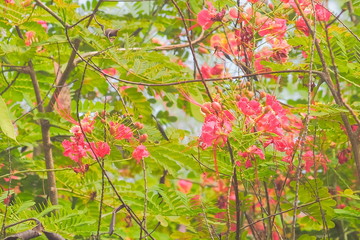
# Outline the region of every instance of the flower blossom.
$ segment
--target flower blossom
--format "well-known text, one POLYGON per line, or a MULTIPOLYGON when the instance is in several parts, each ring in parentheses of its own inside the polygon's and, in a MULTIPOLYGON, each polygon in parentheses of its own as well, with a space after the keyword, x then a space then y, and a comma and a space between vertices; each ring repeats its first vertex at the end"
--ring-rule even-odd
POLYGON ((351 151, 348 147, 347 149, 345 149, 338 153, 337 156, 339 164, 343 164, 347 162, 351 156, 351 151))
POLYGON ((268 19, 264 22, 260 28, 259 32, 258 32, 260 36, 264 36, 270 34, 277 37, 278 38, 283 38, 286 32, 287 25, 286 24, 286 19, 275 18, 274 20, 268 19))
POLYGON ((217 64, 213 67, 208 66, 206 63, 201 67, 201 73, 204 79, 209 78, 210 78, 214 76, 218 76, 221 75, 224 69, 224 65, 222 64, 217 64))
POLYGON ((239 101, 238 100, 237 105, 243 113, 247 116, 251 116, 259 114, 262 112, 262 108, 259 102, 254 100, 251 100, 251 101, 246 97, 241 97, 239 101))
POLYGON ((33 31, 27 31, 25 34, 25 44, 26 46, 30 46, 32 43, 33 42, 35 41, 35 37, 36 33, 33 31))
POLYGON ((177 184, 178 184, 179 190, 180 191, 186 194, 188 194, 189 193, 191 189, 193 184, 192 183, 192 182, 182 179, 180 180, 179 180, 177 184))
POLYGON ((138 145, 134 151, 133 150, 132 156, 136 161, 137 159, 137 163, 138 165, 143 158, 148 157, 150 156, 149 152, 148 152, 146 147, 143 145, 139 145, 139 147, 138 145))
POLYGON ((301 17, 295 22, 295 24, 296 28, 300 31, 302 32, 307 36, 309 36, 310 32, 310 31, 306 24, 305 20, 301 17))
POLYGON ((83 138, 82 134, 77 136, 70 138, 70 142, 69 140, 65 140, 61 143, 64 149, 63 155, 69 158, 78 163, 81 163, 81 159, 85 157, 90 148, 88 143, 84 141, 84 136, 83 138))
MULTIPOLYGON (((109 154, 110 154, 110 146, 105 142, 91 142, 90 145, 96 156, 92 156, 94 157, 93 158, 99 157, 102 158, 109 154)), ((90 153, 93 155, 93 152, 90 153)))
POLYGON ((48 26, 46 21, 40 20, 36 22, 41 25, 45 30, 46 32, 48 30, 48 26))
POLYGON ((200 138, 199 137, 200 146, 203 150, 211 146, 218 146, 216 145, 224 146, 227 141, 228 136, 232 130, 232 122, 236 119, 229 111, 221 109, 221 105, 217 102, 213 102, 212 104, 208 103, 203 104, 201 109, 206 115, 200 138))
POLYGON ((331 161, 324 155, 320 153, 315 155, 314 154, 313 150, 308 150, 310 151, 306 151, 302 156, 303 159, 305 163, 304 162, 304 167, 307 172, 310 172, 310 168, 315 165, 316 168, 320 167, 319 166, 319 164, 323 166, 324 172, 327 170, 327 163, 331 161))
POLYGON ((197 19, 198 24, 205 30, 209 29, 215 21, 221 21, 225 14, 225 10, 220 11, 222 12, 217 12, 217 11, 213 6, 211 2, 207 2, 208 8, 208 9, 201 10, 198 14, 197 19))
MULTIPOLYGON (((262 150, 255 145, 251 145, 245 152, 238 152, 238 155, 246 159, 245 166, 247 168, 251 167, 252 165, 251 161, 253 161, 257 155, 260 159, 265 159, 265 156, 262 150)), ((237 162, 238 167, 239 166, 241 165, 240 162, 237 162)))
POLYGON ((114 68, 108 68, 106 69, 102 69, 102 72, 108 75, 113 76, 117 74, 118 73, 116 69, 114 68))
POLYGON ((329 20, 331 16, 331 12, 325 8, 325 7, 320 4, 316 4, 315 7, 315 13, 318 21, 329 21, 329 20))
POLYGON ((131 129, 123 124, 117 123, 111 121, 110 123, 109 121, 110 129, 110 134, 114 136, 115 139, 121 140, 126 139, 124 140, 129 140, 133 137, 133 133, 131 129))

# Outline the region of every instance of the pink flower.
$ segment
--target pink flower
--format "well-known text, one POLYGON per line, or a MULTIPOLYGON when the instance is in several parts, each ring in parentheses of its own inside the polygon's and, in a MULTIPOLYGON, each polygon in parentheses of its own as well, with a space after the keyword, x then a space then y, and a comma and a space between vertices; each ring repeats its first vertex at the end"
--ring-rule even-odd
POLYGON ((351 151, 348 147, 347 149, 345 149, 338 153, 337 156, 339 164, 343 164, 347 162, 351 156, 351 151))
POLYGON ((260 36, 264 36, 268 34, 271 34, 277 37, 278 38, 283 38, 286 32, 286 27, 287 27, 286 23, 286 19, 275 18, 274 20, 268 19, 264 22, 260 28, 259 32, 258 32, 260 36))
MULTIPOLYGON (((252 161, 255 160, 256 155, 261 159, 265 159, 265 156, 262 150, 257 147, 258 146, 253 145, 252 146, 248 148, 245 152, 238 152, 238 155, 244 158, 245 158, 245 168, 248 168, 252 166, 252 161)), ((236 164, 241 167, 242 166, 241 162, 237 161, 236 164)))
MULTIPOLYGON (((92 148, 96 156, 102 158, 109 154, 110 154, 110 146, 105 142, 95 142, 97 143, 91 142, 90 145, 92 148)), ((93 155, 92 151, 90 151, 91 155, 93 155)), ((94 158, 96 157, 94 156, 93 156, 94 158)))
POLYGON ((304 19, 301 17, 296 21, 295 25, 298 30, 302 32, 307 36, 309 36, 310 32, 309 29, 306 24, 304 19))
POLYGON ((213 145, 215 146, 217 145, 224 146, 227 141, 228 136, 232 130, 232 122, 234 119, 233 115, 228 111, 224 111, 217 114, 213 114, 211 113, 206 116, 201 135, 199 139, 200 145, 203 150, 213 145))
MULTIPOLYGON (((272 70, 268 67, 266 67, 262 65, 261 61, 269 61, 270 57, 274 56, 273 55, 273 52, 268 46, 264 47, 258 52, 254 55, 255 60, 254 65, 256 72, 269 72, 272 70)), ((274 78, 276 79, 278 77, 271 75, 268 74, 263 76, 270 78, 274 78)))
POLYGON ((12 175, 8 178, 4 178, 4 179, 5 182, 9 182, 11 179, 18 180, 20 179, 20 177, 12 175))
POLYGON ((137 159, 137 164, 139 164, 142 159, 146 157, 149 157, 150 155, 145 146, 143 145, 139 145, 139 147, 138 145, 134 151, 133 150, 132 156, 136 161, 137 159))
POLYGON ((329 11, 320 4, 316 4, 315 6, 315 10, 316 16, 318 21, 329 21, 329 20, 331 16, 331 12, 329 11))
POLYGON ((189 193, 191 189, 193 184, 192 183, 192 182, 185 180, 182 179, 178 181, 179 192, 180 191, 186 194, 188 194, 189 193))
POLYGON ((281 105, 277 100, 276 97, 268 94, 266 96, 266 105, 271 107, 271 108, 276 114, 277 115, 285 115, 286 113, 286 112, 281 105))
POLYGON ((89 150, 89 146, 88 145, 84 140, 83 136, 79 136, 81 137, 70 137, 71 141, 65 140, 62 143, 62 145, 64 149, 63 155, 68 157, 72 159, 74 161, 78 163, 81 163, 81 159, 86 156, 87 156, 87 151, 89 150))
POLYGON ((94 128, 95 121, 94 120, 94 119, 88 116, 85 117, 80 121, 81 125, 82 128, 85 133, 91 133, 94 128))
POLYGON ((25 45, 30 46, 35 39, 35 34, 37 34, 33 31, 27 31, 25 34, 25 45))
POLYGON ((224 65, 222 64, 217 64, 213 67, 208 66, 206 63, 201 67, 201 73, 203 77, 203 78, 207 79, 208 78, 212 78, 210 77, 221 75, 224 69, 224 65))
POLYGON ((78 166, 80 167, 72 167, 73 171, 76 173, 81 173, 83 174, 88 171, 89 167, 89 164, 82 164, 80 165, 78 166))
POLYGON ((252 145, 252 146, 248 148, 245 152, 238 152, 238 155, 245 158, 249 158, 251 159, 255 158, 256 154, 260 159, 265 159, 265 156, 262 150, 255 145, 252 145))
POLYGON ((262 112, 262 108, 259 102, 252 100, 251 101, 246 97, 242 97, 237 103, 237 105, 243 113, 247 116, 251 116, 260 114, 262 112))
POLYGON ((317 169, 320 166, 318 165, 322 165, 324 172, 327 170, 327 163, 330 162, 328 158, 324 155, 320 153, 316 155, 315 156, 312 150, 310 151, 311 150, 307 151, 302 156, 305 163, 304 162, 304 167, 307 172, 310 172, 310 168, 315 165, 317 169))
POLYGON ((45 30, 46 32, 48 28, 47 22, 42 20, 40 20, 36 22, 41 25, 45 30))
POLYGON ((114 136, 114 138, 120 140, 124 139, 129 140, 133 137, 133 133, 131 129, 131 128, 128 127, 122 124, 113 122, 109 122, 110 128, 110 134, 114 136))
POLYGON ((204 66, 203 64, 200 70, 203 77, 204 78, 206 79, 211 78, 210 68, 211 70, 210 66, 208 66, 205 62, 204 66))
POLYGON ((267 113, 259 119, 258 119, 256 123, 257 129, 259 131, 261 131, 265 133, 273 133, 278 135, 279 136, 283 136, 283 130, 281 124, 281 123, 279 120, 273 113, 269 112, 267 113))
POLYGON ((223 72, 224 68, 224 65, 222 64, 216 64, 215 66, 210 69, 211 76, 212 75, 219 75, 223 72))
POLYGON ((108 75, 113 76, 117 74, 118 73, 116 69, 114 68, 106 68, 108 69, 104 69, 101 71, 108 75))
POLYGON ((208 9, 201 10, 198 14, 197 19, 198 24, 205 30, 210 28, 215 21, 221 21, 225 14, 225 10, 220 11, 222 12, 217 12, 215 8, 213 6, 211 2, 207 2, 208 8, 208 9))

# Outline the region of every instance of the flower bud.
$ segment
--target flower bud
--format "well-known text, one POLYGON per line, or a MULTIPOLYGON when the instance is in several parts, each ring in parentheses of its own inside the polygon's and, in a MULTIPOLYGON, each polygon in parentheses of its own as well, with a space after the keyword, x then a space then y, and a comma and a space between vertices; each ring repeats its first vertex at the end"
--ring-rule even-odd
POLYGON ((262 91, 261 93, 260 91, 260 99, 261 99, 266 97, 266 93, 262 91))
POLYGON ((247 93, 246 91, 246 96, 250 99, 254 97, 254 92, 250 91, 249 91, 247 93))
POLYGON ((211 106, 212 104, 212 109, 214 109, 216 111, 221 111, 222 109, 222 107, 220 103, 218 102, 212 102, 211 106))
POLYGON ((148 137, 148 135, 147 134, 143 134, 139 136, 139 142, 142 143, 146 141, 148 137))
POLYGON ((264 112, 265 114, 273 110, 272 109, 270 106, 266 106, 264 109, 264 112))
POLYGON ((206 114, 210 114, 211 112, 211 108, 212 108, 210 103, 206 102, 208 103, 204 103, 201 107, 201 109, 200 109, 202 113, 206 114))
POLYGON ((145 126, 143 124, 139 122, 135 122, 134 124, 135 128, 140 129, 141 129, 145 126))

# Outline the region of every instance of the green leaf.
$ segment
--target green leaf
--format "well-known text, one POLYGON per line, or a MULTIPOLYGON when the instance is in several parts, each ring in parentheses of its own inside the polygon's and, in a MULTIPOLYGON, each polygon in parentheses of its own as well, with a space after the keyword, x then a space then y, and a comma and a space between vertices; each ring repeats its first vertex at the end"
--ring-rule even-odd
POLYGON ((10 113, 5 102, 4 101, 2 97, 0 97, 0 110, 1 108, 0 115, 0 127, 3 133, 8 137, 16 141, 15 131, 14 127, 10 118, 10 113))
POLYGON ((162 226, 167 227, 168 226, 168 222, 166 220, 164 216, 158 215, 154 217, 160 222, 162 226))
POLYGON ((25 210, 26 210, 31 207, 35 205, 35 202, 31 201, 27 201, 25 202, 18 208, 16 212, 17 214, 25 210))
POLYGON ((303 234, 305 235, 301 235, 298 239, 299 240, 316 240, 316 237, 314 236, 310 236, 307 234, 303 234))

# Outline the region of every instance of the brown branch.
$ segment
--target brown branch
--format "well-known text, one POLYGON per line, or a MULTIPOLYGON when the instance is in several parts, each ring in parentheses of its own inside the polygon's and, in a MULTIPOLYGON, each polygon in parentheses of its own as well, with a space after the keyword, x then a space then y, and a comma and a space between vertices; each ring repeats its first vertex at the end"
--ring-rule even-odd
MULTIPOLYGON (((232 183, 235 194, 236 212, 236 239, 240 239, 241 235, 241 227, 242 223, 241 218, 241 206, 242 204, 239 197, 239 185, 237 177, 237 173, 236 166, 233 171, 233 176, 232 174, 233 179, 232 183)), ((235 162, 233 154, 233 151, 230 143, 228 139, 227 144, 227 145, 229 152, 232 165, 235 166, 235 162)))
MULTIPOLYGON (((114 47, 112 46, 109 48, 105 49, 101 51, 95 51, 86 53, 80 56, 81 57, 74 60, 74 65, 76 65, 81 62, 84 61, 85 58, 97 56, 107 51, 112 48, 114 47)), ((184 48, 189 46, 189 43, 181 43, 183 44, 168 45, 155 47, 155 48, 149 50, 160 51, 169 50, 173 50, 181 48, 184 48)), ((204 31, 203 30, 199 37, 191 42, 194 45, 198 44, 206 38, 208 37, 208 33, 207 35, 204 35, 204 31)), ((115 50, 118 51, 138 51, 143 49, 141 48, 119 48, 115 50)))
POLYGON ((32 229, 22 232, 14 234, 5 238, 4 240, 8 240, 25 239, 31 239, 40 236, 43 232, 47 238, 47 239, 52 240, 66 240, 61 235, 54 233, 45 231, 43 226, 39 220, 35 218, 30 218, 5 226, 4 229, 9 228, 28 221, 35 221, 37 225, 32 229))
POLYGON ((80 45, 80 39, 75 39, 74 42, 74 46, 75 50, 73 49, 65 69, 63 73, 59 72, 61 71, 59 70, 56 77, 56 81, 57 86, 61 86, 56 88, 46 108, 46 112, 52 112, 54 108, 56 100, 62 89, 71 72, 75 67, 74 61, 76 54, 76 52, 80 45))
MULTIPOLYGON (((97 164, 98 164, 102 172, 106 178, 112 189, 119 200, 125 207, 126 210, 134 221, 136 222, 141 229, 143 231, 147 234, 149 238, 154 239, 155 239, 143 226, 141 221, 139 218, 131 208, 127 205, 126 204, 123 198, 119 193, 110 178, 104 167, 101 163, 100 159, 97 155, 92 147, 88 138, 84 131, 83 127, 81 123, 79 112, 79 104, 81 91, 84 83, 84 80, 87 69, 87 66, 91 66, 87 60, 86 63, 83 73, 78 93, 78 96, 76 106, 76 113, 77 121, 78 121, 81 132, 83 134, 84 138, 89 145, 90 149, 94 156, 97 164)), ((68 42, 75 52, 79 55, 71 42, 68 34, 66 29, 65 28, 65 32, 68 42)))
POLYGON ((177 10, 180 15, 185 29, 186 35, 189 45, 193 58, 194 63, 197 70, 199 74, 206 91, 207 94, 211 102, 213 102, 213 100, 209 89, 203 76, 197 60, 193 45, 191 41, 191 40, 188 28, 186 22, 185 18, 180 8, 176 2, 175 0, 171 0, 173 4, 177 10))
MULTIPOLYGON (((40 123, 42 134, 42 139, 44 150, 45 161, 47 169, 54 169, 54 162, 52 152, 52 146, 50 136, 50 130, 49 132, 50 126, 49 121, 44 119, 40 119, 40 123)), ((31 79, 35 94, 37 103, 38 104, 37 108, 40 113, 46 113, 43 105, 43 101, 41 96, 41 92, 35 71, 31 59, 28 63, 27 69, 31 79)), ((53 205, 58 205, 58 198, 56 186, 56 181, 55 172, 51 171, 48 171, 47 174, 48 185, 48 189, 50 201, 53 205)), ((20 28, 16 25, 16 30, 20 38, 24 39, 23 38, 20 28)))
MULTIPOLYGON (((309 21, 302 10, 298 0, 295 0, 295 3, 309 30, 310 34, 315 41, 315 45, 318 55, 320 59, 323 70, 321 74, 317 73, 321 78, 321 81, 323 81, 327 84, 330 91, 336 103, 340 106, 346 107, 350 112, 351 116, 356 116, 350 107, 346 104, 345 104, 341 97, 338 93, 336 88, 331 79, 330 72, 320 45, 319 41, 316 37, 314 32, 311 28, 309 21)), ((347 116, 343 113, 341 113, 341 117, 343 121, 346 131, 352 146, 352 150, 356 167, 357 181, 360 185, 360 140, 357 132, 353 132, 350 122, 347 116)), ((357 120, 357 117, 355 117, 355 120, 357 120)))
POLYGON ((66 28, 69 28, 69 25, 64 22, 59 16, 43 3, 41 1, 37 0, 34 1, 38 4, 36 5, 38 5, 46 11, 51 15, 60 23, 66 28))
MULTIPOLYGON (((167 83, 153 83, 135 82, 117 78, 102 72, 102 71, 92 66, 93 67, 98 71, 108 78, 124 83, 131 85, 142 86, 154 87, 173 86, 192 83, 202 83, 202 81, 208 82, 225 81, 234 80, 238 79, 251 77, 255 76, 259 76, 271 74, 295 73, 304 73, 308 74, 311 72, 308 70, 290 70, 274 71, 257 73, 247 74, 242 75, 238 76, 219 78, 215 78, 203 79, 204 80, 198 79, 186 80, 182 81, 167 83)), ((318 76, 322 76, 323 74, 322 72, 316 71, 312 71, 312 73, 314 73, 318 75, 318 76)))
MULTIPOLYGON (((254 221, 250 224, 244 226, 240 229, 244 229, 259 222, 263 221, 269 218, 275 217, 294 210, 294 208, 292 208, 272 214, 268 215, 268 216, 258 219, 254 221)), ((297 208, 303 208, 322 201, 338 197, 344 197, 343 195, 339 194, 337 195, 335 195, 328 197, 318 199, 311 202, 302 204, 297 206, 297 208)), ((360 192, 358 191, 357 191, 355 192, 360 192)))

